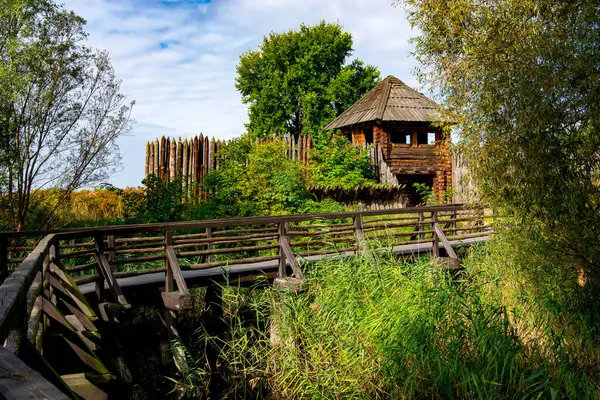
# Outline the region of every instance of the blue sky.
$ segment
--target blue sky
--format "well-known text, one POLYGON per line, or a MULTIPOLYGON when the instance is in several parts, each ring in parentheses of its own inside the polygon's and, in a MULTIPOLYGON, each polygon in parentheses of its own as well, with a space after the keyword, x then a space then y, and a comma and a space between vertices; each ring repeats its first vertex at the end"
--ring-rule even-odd
POLYGON ((66 0, 65 7, 88 19, 89 45, 109 52, 117 75, 122 81, 122 91, 137 102, 132 113, 137 123, 129 136, 121 139, 119 143, 124 160, 123 171, 112 178, 111 183, 120 187, 140 185, 143 175, 145 142, 161 135, 188 137, 201 133, 225 139, 243 134, 247 110, 234 86, 235 70, 240 54, 250 49, 256 49, 266 34, 298 28, 301 23, 315 24, 322 20, 340 23, 354 38, 354 57, 377 66, 384 77, 393 74, 415 88, 419 88, 413 73, 417 61, 408 55, 412 49, 408 39, 416 34, 410 28, 403 9, 393 7, 389 0, 111 0, 66 0))

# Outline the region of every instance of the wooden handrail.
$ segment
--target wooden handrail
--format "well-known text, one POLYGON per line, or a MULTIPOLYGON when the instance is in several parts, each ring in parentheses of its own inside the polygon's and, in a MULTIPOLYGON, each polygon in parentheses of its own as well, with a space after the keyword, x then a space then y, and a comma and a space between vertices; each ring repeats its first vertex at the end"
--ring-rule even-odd
POLYGON ((423 212, 439 212, 472 209, 463 203, 450 205, 419 207, 415 207, 381 210, 368 210, 352 212, 309 214, 298 214, 275 216, 234 218, 160 223, 144 224, 118 225, 99 227, 69 228, 39 231, 0 232, 0 235, 4 235, 9 238, 35 236, 41 236, 49 234, 60 234, 62 239, 85 237, 90 237, 95 234, 104 235, 162 231, 166 230, 203 229, 210 227, 245 226, 254 225, 277 224, 281 222, 295 222, 319 219, 335 219, 352 218, 360 215, 361 217, 383 215, 409 214, 423 212))

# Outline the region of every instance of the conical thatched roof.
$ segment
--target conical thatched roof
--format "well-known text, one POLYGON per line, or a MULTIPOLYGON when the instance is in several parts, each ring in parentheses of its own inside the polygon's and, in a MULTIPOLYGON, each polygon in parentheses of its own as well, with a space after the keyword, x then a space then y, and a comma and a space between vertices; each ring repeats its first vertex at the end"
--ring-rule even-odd
POLYGON ((440 120, 440 114, 437 110, 438 105, 427 97, 408 86, 396 77, 390 75, 377 84, 377 86, 370 91, 357 102, 346 110, 326 127, 327 130, 345 127, 365 122, 378 121, 430 122, 440 120))

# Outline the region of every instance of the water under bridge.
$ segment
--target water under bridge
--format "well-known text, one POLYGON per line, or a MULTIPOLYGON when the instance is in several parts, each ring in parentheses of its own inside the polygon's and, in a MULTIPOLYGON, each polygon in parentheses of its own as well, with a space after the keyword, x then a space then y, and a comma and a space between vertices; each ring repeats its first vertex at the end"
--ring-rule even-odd
POLYGON ((152 301, 162 307, 166 334, 170 340, 177 335, 177 313, 193 307, 190 287, 217 285, 224 282, 230 285, 249 284, 259 277, 299 280, 311 264, 327 258, 352 257, 358 253, 368 256, 379 251, 391 251, 400 257, 428 253, 442 268, 459 269, 461 264, 454 249, 487 240, 492 233, 490 210, 459 205, 450 205, 323 214, 292 215, 69 229, 46 232, 0 232, 0 272, 5 276, 0 291, 0 338, 4 344, 0 349, 0 396, 10 399, 106 398, 101 386, 122 376, 123 371, 107 367, 109 353, 105 349, 116 349, 111 327, 119 323, 141 304, 152 301))

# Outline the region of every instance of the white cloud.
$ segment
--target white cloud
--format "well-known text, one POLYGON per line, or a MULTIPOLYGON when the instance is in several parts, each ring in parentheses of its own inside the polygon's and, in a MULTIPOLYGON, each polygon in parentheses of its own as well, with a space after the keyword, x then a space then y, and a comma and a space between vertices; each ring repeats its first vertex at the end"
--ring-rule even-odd
POLYGON ((112 183, 118 186, 138 185, 142 178, 144 147, 146 141, 162 135, 184 136, 202 133, 221 138, 230 138, 243 133, 247 110, 234 86, 235 72, 240 53, 257 48, 264 36, 273 31, 278 32, 298 28, 301 23, 315 24, 324 19, 331 22, 338 22, 353 35, 355 52, 353 56, 378 67, 383 76, 391 74, 414 86, 417 82, 411 73, 416 64, 408 55, 412 48, 408 41, 412 34, 402 9, 391 7, 391 0, 214 0, 210 3, 186 0, 66 0, 66 7, 87 19, 90 46, 108 50, 118 77, 123 80, 122 91, 137 102, 132 115, 138 122, 131 136, 123 139, 120 144, 124 157, 124 171, 113 178, 112 183))

